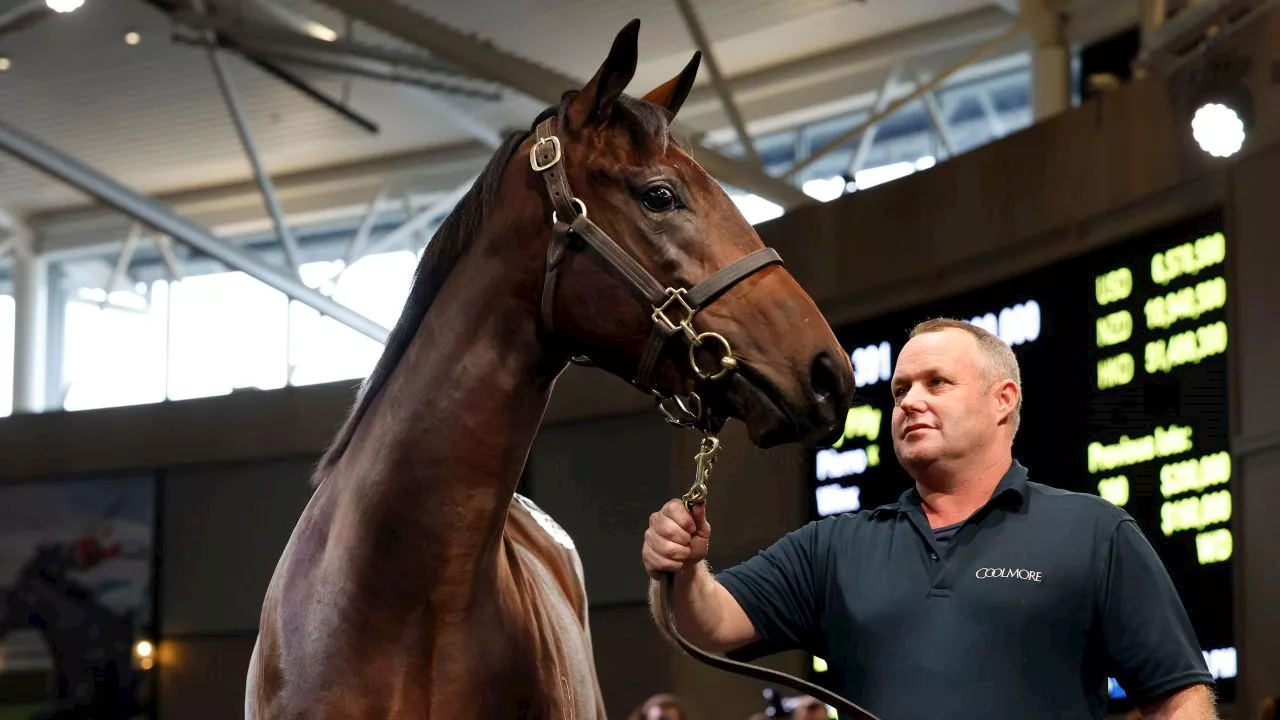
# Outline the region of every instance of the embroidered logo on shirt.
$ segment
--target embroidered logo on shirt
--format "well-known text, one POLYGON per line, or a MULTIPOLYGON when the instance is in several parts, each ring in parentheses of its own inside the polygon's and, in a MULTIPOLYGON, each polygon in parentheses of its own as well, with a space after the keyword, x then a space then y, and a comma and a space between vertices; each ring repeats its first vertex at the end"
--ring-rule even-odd
POLYGON ((1042 571, 1036 571, 1017 568, 988 568, 979 568, 975 573, 976 579, 1015 579, 1036 582, 1042 582, 1042 571))

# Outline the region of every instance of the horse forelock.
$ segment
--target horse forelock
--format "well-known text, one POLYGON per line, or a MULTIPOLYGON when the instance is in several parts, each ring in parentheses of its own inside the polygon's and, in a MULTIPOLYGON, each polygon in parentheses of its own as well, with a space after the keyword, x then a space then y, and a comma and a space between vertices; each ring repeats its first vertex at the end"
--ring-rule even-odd
MULTIPOLYGON (((559 104, 548 107, 538 114, 528 130, 509 133, 493 154, 468 191, 441 224, 430 240, 416 268, 409 295, 399 318, 389 334, 384 350, 373 370, 359 388, 354 405, 343 425, 321 458, 312 477, 312 485, 319 485, 330 473, 349 446, 360 422, 404 355, 444 282, 466 252, 488 217, 499 190, 501 179, 518 148, 547 117, 556 116, 561 127, 567 124, 567 109, 578 91, 568 91, 563 95, 559 104)), ((669 111, 648 102, 623 95, 614 106, 613 125, 628 132, 637 151, 664 154, 671 140, 669 111)))

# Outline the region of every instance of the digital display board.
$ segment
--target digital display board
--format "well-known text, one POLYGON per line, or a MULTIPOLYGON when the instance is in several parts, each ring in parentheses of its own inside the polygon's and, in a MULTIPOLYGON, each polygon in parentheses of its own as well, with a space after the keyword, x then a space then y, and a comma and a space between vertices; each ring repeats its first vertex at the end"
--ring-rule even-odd
MULTIPOLYGON (((1046 268, 978 290, 836 329, 854 368, 859 403, 849 412, 842 440, 812 456, 810 506, 812 519, 895 502, 911 482, 894 457, 890 426, 893 404, 889 387, 894 363, 913 324, 930 318, 948 317, 971 321, 1002 337, 1013 349, 1021 366, 1024 403, 1013 453, 1037 482, 1065 489, 1097 494, 1128 511, 1167 567, 1187 609, 1223 701, 1234 700, 1235 661, 1232 583, 1233 537, 1230 528, 1233 498, 1228 434, 1226 241, 1219 216, 1193 218, 1046 268)), ((1126 707, 1122 689, 1112 682, 1113 710, 1126 707)), ((815 659, 815 679, 822 680, 823 661, 815 659)))

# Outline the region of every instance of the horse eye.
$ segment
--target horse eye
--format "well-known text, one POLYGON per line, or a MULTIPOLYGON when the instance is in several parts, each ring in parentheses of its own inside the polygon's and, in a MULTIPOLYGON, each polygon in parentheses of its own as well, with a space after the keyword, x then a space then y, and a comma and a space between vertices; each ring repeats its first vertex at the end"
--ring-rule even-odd
POLYGON ((665 186, 658 185, 647 188, 642 193, 642 201, 649 210, 656 212, 662 212, 671 210, 676 207, 676 198, 671 189, 665 186))

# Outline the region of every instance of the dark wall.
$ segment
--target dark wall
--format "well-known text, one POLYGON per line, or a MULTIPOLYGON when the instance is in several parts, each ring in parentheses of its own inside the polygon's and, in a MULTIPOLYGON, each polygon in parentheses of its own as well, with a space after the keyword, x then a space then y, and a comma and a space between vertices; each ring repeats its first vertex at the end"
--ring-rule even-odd
MULTIPOLYGON (((1273 11, 1230 42, 1256 54, 1252 77, 1258 121, 1246 153, 1228 162, 1214 161, 1195 148, 1179 104, 1179 79, 1148 78, 1032 128, 903 180, 790 214, 759 229, 834 323, 849 322, 968 289, 1115 241, 1154 225, 1220 206, 1227 220, 1232 318, 1231 371, 1240 678, 1240 716, 1254 716, 1262 696, 1280 691, 1280 546, 1280 381, 1272 369, 1279 367, 1280 248, 1274 195, 1280 184, 1280 97, 1268 75, 1280 41, 1280 11, 1273 11)), ((0 479, 138 468, 165 471, 162 628, 161 705, 163 718, 235 717, 241 712, 244 668, 264 583, 309 493, 305 476, 352 401, 349 383, 143 407, 13 418, 0 422, 0 479)), ((696 436, 661 425, 646 398, 596 371, 571 369, 561 381, 531 461, 530 494, 572 532, 583 553, 592 598, 595 650, 610 712, 619 718, 652 692, 671 690, 685 695, 701 718, 742 717, 759 708, 759 685, 696 666, 664 644, 650 626, 637 550, 648 513, 689 483, 696 436)), ((754 450, 736 425, 730 426, 711 490, 712 564, 718 568, 745 558, 804 521, 805 463, 798 449, 754 450)), ((800 659, 784 656, 774 661, 798 673, 800 659)))

